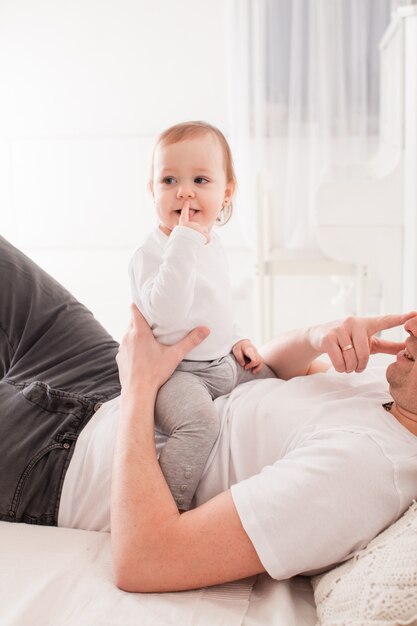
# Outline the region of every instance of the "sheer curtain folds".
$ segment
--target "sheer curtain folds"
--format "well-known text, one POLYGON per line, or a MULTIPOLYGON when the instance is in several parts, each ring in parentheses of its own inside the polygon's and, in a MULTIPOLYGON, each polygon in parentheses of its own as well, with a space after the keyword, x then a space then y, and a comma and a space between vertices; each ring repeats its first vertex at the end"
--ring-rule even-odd
POLYGON ((256 231, 255 210, 259 197, 257 185, 267 189, 272 207, 271 236, 276 247, 316 250, 315 225, 315 193, 319 182, 325 178, 345 176, 360 163, 368 159, 375 147, 378 132, 379 94, 379 66, 378 43, 389 21, 391 0, 248 0, 229 0, 229 29, 231 45, 230 68, 230 127, 240 186, 239 209, 247 236, 253 244, 256 231))

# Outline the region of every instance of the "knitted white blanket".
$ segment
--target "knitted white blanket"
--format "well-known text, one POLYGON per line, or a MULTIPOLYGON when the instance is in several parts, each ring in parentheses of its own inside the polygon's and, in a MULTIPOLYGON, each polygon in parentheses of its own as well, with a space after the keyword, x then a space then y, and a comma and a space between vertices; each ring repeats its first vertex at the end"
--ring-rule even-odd
POLYGON ((390 626, 417 625, 417 505, 415 501, 406 513, 394 524, 381 533, 363 550, 347 562, 321 576, 312 579, 320 626, 390 626))

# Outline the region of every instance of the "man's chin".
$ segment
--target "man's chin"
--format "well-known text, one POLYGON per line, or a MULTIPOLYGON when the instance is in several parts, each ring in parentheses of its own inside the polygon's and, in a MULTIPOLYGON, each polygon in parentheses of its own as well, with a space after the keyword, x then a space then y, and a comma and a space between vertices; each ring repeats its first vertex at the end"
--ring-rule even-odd
POLYGON ((395 378, 394 372, 396 367, 396 361, 394 361, 387 366, 386 371, 386 379, 390 386, 393 379, 394 378, 395 378))

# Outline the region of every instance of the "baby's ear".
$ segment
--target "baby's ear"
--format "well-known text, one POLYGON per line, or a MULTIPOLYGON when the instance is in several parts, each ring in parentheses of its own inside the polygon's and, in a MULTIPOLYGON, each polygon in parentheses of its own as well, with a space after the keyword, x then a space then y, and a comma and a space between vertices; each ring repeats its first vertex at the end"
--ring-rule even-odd
POLYGON ((153 181, 151 178, 148 183, 148 189, 153 198, 154 196, 154 188, 153 181))
POLYGON ((234 180, 228 182, 225 192, 225 195, 231 200, 236 190, 236 181, 234 180))

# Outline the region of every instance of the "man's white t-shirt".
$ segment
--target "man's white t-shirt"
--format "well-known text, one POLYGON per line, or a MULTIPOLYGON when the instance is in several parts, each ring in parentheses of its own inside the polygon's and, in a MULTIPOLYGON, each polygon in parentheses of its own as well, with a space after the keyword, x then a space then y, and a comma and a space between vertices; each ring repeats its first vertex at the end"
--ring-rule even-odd
MULTIPOLYGON (((363 547, 379 532, 397 519, 417 495, 417 439, 381 406, 390 399, 383 375, 369 370, 361 375, 321 374, 284 381, 273 379, 255 381, 238 387, 229 395, 216 400, 222 424, 221 433, 208 461, 195 498, 196 506, 232 486, 232 496, 242 524, 267 572, 276 579, 287 578, 295 574, 319 571, 348 558, 363 547)), ((118 419, 118 398, 103 405, 80 435, 64 484, 59 514, 59 525, 97 530, 110 530, 110 488, 112 459, 118 419)))

